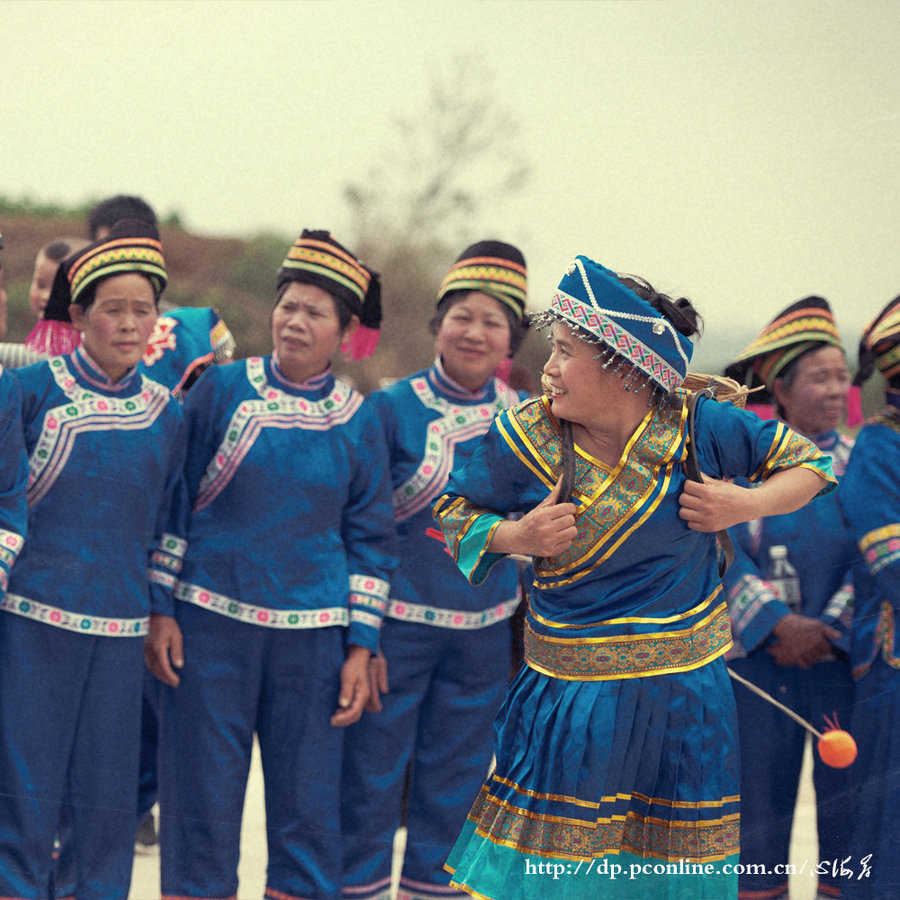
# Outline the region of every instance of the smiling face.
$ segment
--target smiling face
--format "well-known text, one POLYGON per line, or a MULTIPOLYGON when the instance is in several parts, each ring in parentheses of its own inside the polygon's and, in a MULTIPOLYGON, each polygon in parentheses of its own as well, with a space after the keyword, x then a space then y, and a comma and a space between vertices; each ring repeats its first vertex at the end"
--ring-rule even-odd
POLYGON ((83 333, 83 348, 114 383, 120 381, 141 359, 157 318, 157 308, 154 289, 147 277, 137 273, 126 273, 107 277, 97 284, 93 302, 85 308, 78 304, 72 304, 70 308, 71 319, 76 328, 83 333))
POLYGON ((574 337, 569 327, 557 323, 552 332, 552 353, 543 368, 543 380, 555 416, 589 427, 606 417, 603 412, 622 404, 626 397, 621 376, 613 373, 612 369, 603 369, 601 361, 595 358, 600 348, 574 337))
POLYGON ((847 396, 850 385, 850 375, 845 356, 839 348, 832 346, 824 346, 819 349, 807 352, 796 361, 794 370, 788 378, 776 378, 773 385, 773 392, 786 422, 793 428, 806 435, 816 435, 837 428, 846 412, 847 396))
POLYGON ((56 273, 60 263, 49 258, 41 250, 36 257, 33 275, 29 291, 29 301, 32 311, 37 319, 42 318, 44 309, 47 304, 56 273))
POLYGON ((497 368, 511 352, 511 333, 509 320, 502 304, 490 296, 478 291, 472 291, 451 305, 441 321, 435 336, 435 349, 440 356, 446 373, 459 384, 473 391, 479 390, 494 374, 497 368))
POLYGON ((314 285, 293 281, 287 287, 273 310, 271 321, 273 347, 278 357, 279 365, 287 377, 295 382, 300 383, 324 371, 341 344, 349 340, 359 323, 358 317, 353 316, 348 326, 342 330, 334 298, 327 291, 314 285))

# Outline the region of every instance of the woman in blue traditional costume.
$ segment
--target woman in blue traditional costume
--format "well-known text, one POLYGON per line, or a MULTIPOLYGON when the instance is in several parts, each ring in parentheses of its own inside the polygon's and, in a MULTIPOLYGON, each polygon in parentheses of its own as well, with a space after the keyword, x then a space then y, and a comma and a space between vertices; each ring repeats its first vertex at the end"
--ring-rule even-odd
MULTIPOLYGON (((22 392, 17 380, 0 366, 0 447, 4 448, 0 461, 0 602, 5 594, 10 570, 21 550, 25 536, 27 519, 26 490, 28 475, 28 460, 25 448, 21 419, 22 392)), ((0 236, 0 251, 5 246, 0 236)))
POLYGON ((184 495, 176 503, 164 551, 156 560, 152 577, 161 596, 168 596, 169 615, 152 617, 147 664, 165 684, 160 709, 160 824, 162 894, 169 898, 227 898, 236 896, 241 820, 254 736, 258 739, 264 776, 268 847, 267 898, 337 898, 341 883, 340 777, 344 727, 358 719, 368 698, 368 668, 387 598, 387 580, 396 561, 387 454, 378 420, 358 392, 332 374, 331 357, 364 327, 368 347, 380 323, 379 278, 325 231, 303 231, 279 269, 276 301, 271 318, 273 354, 207 370, 184 401, 189 433, 184 495))
POLYGON ((856 682, 855 705, 851 729, 860 752, 850 772, 854 793, 851 805, 854 878, 845 887, 845 896, 854 900, 886 900, 897 897, 900 890, 897 813, 900 802, 900 640, 896 623, 900 612, 900 296, 894 298, 864 332, 859 349, 859 369, 855 382, 862 385, 877 367, 885 381, 885 408, 861 429, 838 493, 840 507, 862 557, 854 572, 855 600, 851 642, 851 661, 856 682))
MULTIPOLYGON (((731 529, 737 556, 723 579, 735 643, 727 658, 733 670, 821 728, 834 713, 845 727, 851 718, 853 686, 847 653, 852 605, 851 567, 856 554, 853 540, 842 521, 835 492, 788 515, 756 519, 731 529), (799 597, 779 596, 769 580, 773 547, 784 547, 798 579, 799 597)), ((850 376, 845 354, 828 302, 812 295, 786 307, 740 355, 725 373, 754 390, 755 402, 772 402, 780 420, 831 456, 834 476, 843 477, 854 442, 837 430, 846 413, 850 376)), ((741 861, 749 865, 739 878, 740 898, 775 898, 787 895, 789 848, 806 738, 806 731, 787 720, 782 712, 745 687, 735 686, 741 749, 741 861)), ((849 851, 848 772, 828 766, 816 755, 813 767, 820 860, 844 859, 849 851)), ((820 895, 838 897, 845 879, 838 870, 826 866, 818 877, 820 895)))
POLYGON ((401 565, 392 578, 390 598, 381 634, 381 655, 373 661, 384 694, 380 713, 366 716, 348 732, 344 772, 344 897, 387 899, 390 894, 394 837, 400 824, 402 796, 409 772, 406 844, 399 889, 401 898, 428 900, 453 894, 442 866, 491 763, 491 724, 507 688, 512 641, 509 621, 520 601, 516 563, 498 566, 483 586, 471 587, 452 560, 431 514, 431 506, 444 489, 451 469, 469 457, 497 413, 519 402, 520 397, 495 374, 511 358, 525 337, 526 269, 524 257, 516 247, 490 239, 467 247, 445 275, 437 295, 437 312, 431 324, 437 354, 434 365, 374 393, 367 401, 380 421, 389 447, 394 509, 399 534, 401 565))
POLYGON ((47 895, 54 841, 63 820, 72 826, 60 879, 79 898, 125 898, 130 886, 137 793, 143 646, 152 600, 146 571, 182 468, 185 438, 183 411, 167 390, 136 371, 157 315, 158 301, 167 279, 162 248, 155 227, 124 220, 103 240, 89 245, 59 267, 53 289, 84 339, 75 351, 15 371, 22 390, 22 419, 30 466, 27 538, 12 571, 0 618, 0 896, 36 899, 47 895))
POLYGON ((687 480, 688 402, 683 382, 700 320, 687 300, 672 301, 636 279, 623 279, 582 255, 571 264, 541 319, 552 328, 552 353, 544 369, 545 395, 500 414, 468 464, 455 472, 434 509, 459 566, 476 585, 505 553, 532 554, 536 574, 525 623, 525 659, 495 723, 496 770, 484 785, 447 863, 454 885, 479 898, 655 897, 734 897, 737 881, 727 868, 738 860, 739 782, 734 701, 723 657, 732 640, 717 567, 715 531, 759 515, 789 512, 835 484, 826 456, 780 423, 767 423, 726 403, 699 397, 694 424, 694 455, 705 475, 702 482, 687 480), (750 491, 725 480, 739 475, 765 479, 765 485, 750 491))

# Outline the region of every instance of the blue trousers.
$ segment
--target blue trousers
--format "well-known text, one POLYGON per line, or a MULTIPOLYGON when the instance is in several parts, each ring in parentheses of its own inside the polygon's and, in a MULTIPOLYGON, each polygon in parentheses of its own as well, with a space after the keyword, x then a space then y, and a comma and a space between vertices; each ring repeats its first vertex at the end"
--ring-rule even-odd
POLYGON ((343 730, 328 723, 337 707, 340 669, 345 655, 345 628, 282 630, 246 624, 184 602, 178 604, 177 617, 183 633, 185 662, 178 688, 163 687, 160 708, 159 798, 162 896, 190 898, 230 898, 236 896, 242 814, 255 734, 259 745, 264 779, 268 858, 266 898, 332 900, 340 895, 341 862, 339 808, 343 730))
POLYGON ((130 637, 85 636, 9 613, 0 613, 0 896, 33 900, 46 897, 51 877, 53 845, 63 817, 72 826, 57 883, 80 900, 125 900, 129 891, 133 855, 139 755, 141 682, 144 668, 142 640, 130 637))
POLYGON ((509 620, 478 630, 454 630, 386 618, 382 626, 381 647, 388 662, 389 693, 382 698, 384 711, 366 715, 348 731, 344 765, 343 825, 344 831, 344 898, 387 898, 390 882, 393 839, 400 822, 402 796, 409 768, 406 852, 401 877, 400 896, 406 898, 446 897, 457 892, 449 890, 449 876, 442 867, 490 767, 493 719, 505 695, 510 669, 511 637, 509 620))
MULTIPOLYGON (((737 682, 733 685, 738 714, 741 755, 741 864, 767 867, 767 874, 749 873, 739 875, 739 896, 755 898, 779 897, 787 893, 788 875, 771 871, 774 867, 788 864, 790 838, 807 731, 784 714, 737 682)), ((827 727, 822 716, 837 713, 842 728, 849 728, 853 702, 853 686, 848 663, 838 660, 819 663, 809 670, 779 666, 761 649, 744 658, 730 661, 729 666, 821 730, 827 727)), ((848 855, 850 836, 848 771, 827 767, 814 751, 814 780, 820 860, 840 860, 848 855)), ((819 889, 838 897, 842 879, 830 869, 821 869, 819 889)), ((810 871, 818 861, 809 860, 810 871)))

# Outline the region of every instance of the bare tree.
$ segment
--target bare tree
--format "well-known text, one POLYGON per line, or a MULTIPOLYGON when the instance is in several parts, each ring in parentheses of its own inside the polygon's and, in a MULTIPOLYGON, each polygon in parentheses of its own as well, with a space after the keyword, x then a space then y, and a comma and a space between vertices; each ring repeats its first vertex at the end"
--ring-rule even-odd
POLYGON ((525 187, 531 173, 519 146, 520 121, 498 100, 494 90, 495 75, 482 59, 463 55, 452 59, 433 73, 422 110, 395 115, 385 141, 363 179, 346 184, 343 194, 353 214, 354 248, 367 261, 382 271, 385 317, 380 348, 375 358, 355 370, 363 388, 373 387, 381 378, 401 376, 430 363, 432 349, 427 329, 440 279, 461 250, 475 239, 504 236, 479 234, 479 221, 482 210, 525 187))

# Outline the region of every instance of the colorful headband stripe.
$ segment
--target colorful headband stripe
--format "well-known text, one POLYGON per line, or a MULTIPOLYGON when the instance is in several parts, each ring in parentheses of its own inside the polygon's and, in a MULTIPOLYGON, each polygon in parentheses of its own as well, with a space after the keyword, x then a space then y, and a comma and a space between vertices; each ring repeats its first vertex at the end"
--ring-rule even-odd
POLYGON ((826 299, 816 296, 810 296, 792 304, 780 313, 763 330, 735 359, 726 369, 726 374, 751 388, 764 387, 771 394, 775 381, 790 363, 808 351, 823 346, 833 346, 843 351, 843 345, 831 310, 826 299))
POLYGON ((864 330, 860 350, 874 357, 874 364, 887 381, 900 373, 900 296, 892 300, 876 319, 864 330))
POLYGON ((356 295, 360 303, 363 303, 370 281, 370 275, 360 262, 334 244, 302 237, 291 246, 281 268, 306 271, 320 277, 333 280, 356 295))
POLYGON ((520 319, 523 315, 527 300, 527 272, 524 265, 519 265, 510 260, 487 257, 476 257, 463 260, 453 265, 444 277, 438 292, 438 300, 442 299, 448 292, 459 290, 478 291, 488 294, 509 307, 520 319))
POLYGON ((442 281, 437 294, 439 304, 447 294, 457 291, 476 291, 487 294, 510 309, 519 321, 523 319, 527 302, 527 270, 524 256, 517 247, 498 240, 482 240, 466 248, 450 268, 442 281))
POLYGON ((694 347, 689 339, 677 331, 669 320, 622 283, 614 273, 584 256, 578 256, 570 266, 551 300, 550 312, 591 334, 668 393, 683 383, 694 347))
POLYGON ((162 247, 160 241, 142 237, 124 237, 106 241, 90 248, 73 262, 67 271, 72 302, 77 303, 80 296, 88 287, 99 279, 128 272, 138 272, 147 276, 153 282, 157 299, 168 281, 162 247))

